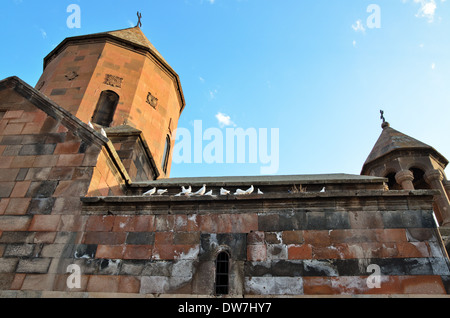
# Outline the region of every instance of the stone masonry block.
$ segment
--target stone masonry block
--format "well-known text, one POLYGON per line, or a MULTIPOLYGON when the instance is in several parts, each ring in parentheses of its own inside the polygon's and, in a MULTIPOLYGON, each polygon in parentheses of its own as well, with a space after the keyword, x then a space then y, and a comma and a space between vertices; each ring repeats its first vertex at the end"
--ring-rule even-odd
POLYGON ((119 285, 119 276, 115 276, 107 275, 109 276, 92 275, 94 276, 90 276, 87 287, 87 291, 90 292, 101 292, 108 291, 109 293, 113 293, 118 291, 119 285))
POLYGON ((56 144, 31 144, 29 145, 24 145, 19 152, 20 157, 21 156, 33 156, 48 155, 52 155, 56 147, 56 144))
POLYGON ((267 258, 267 250, 266 245, 248 245, 247 250, 247 257, 248 261, 265 261, 267 258))
POLYGON ((34 241, 35 233, 33 232, 17 232, 13 231, 15 232, 3 232, 1 236, 0 237, 0 243, 33 243, 34 241))
POLYGON ((52 196, 55 191, 55 190, 58 185, 58 181, 54 180, 50 180, 52 181, 35 181, 31 182, 31 184, 27 192, 26 197, 39 198, 47 198, 52 196))
POLYGON ((0 258, 0 273, 9 273, 14 272, 15 269, 18 262, 18 259, 16 258, 0 258))
POLYGON ((279 221, 280 223, 280 218, 278 214, 267 214, 263 213, 265 214, 259 214, 258 217, 258 230, 261 231, 267 232, 280 230, 279 221))
POLYGON ((88 220, 87 221, 86 227, 86 231, 107 232, 111 231, 113 227, 115 218, 114 216, 90 216, 88 220))
POLYGON ((245 277, 245 292, 249 294, 262 295, 303 295, 303 282, 301 277, 245 277))
POLYGON ((37 231, 52 232, 56 231, 61 217, 60 215, 35 215, 31 223, 30 227, 30 231, 37 231))
POLYGON ((9 202, 8 206, 5 211, 5 215, 22 215, 26 214, 27 211, 31 200, 30 198, 11 198, 9 202))
POLYGON ((84 244, 91 244, 112 245, 120 245, 125 243, 126 237, 126 233, 100 232, 87 232, 84 237, 84 244))
POLYGON ((51 260, 50 258, 36 258, 32 259, 23 259, 19 260, 19 264, 18 262, 16 273, 28 273, 43 274, 47 273, 51 260))
POLYGON ((170 289, 169 278, 164 276, 145 276, 141 278, 141 284, 140 293, 143 294, 166 294, 168 293, 170 289))
POLYGON ((263 245, 265 241, 265 233, 260 231, 255 231, 250 233, 249 233, 247 237, 247 241, 249 245, 263 245))
POLYGON ((153 246, 151 245, 129 245, 125 247, 123 258, 129 260, 149 260, 153 255, 153 246))
POLYGON ((122 259, 125 250, 125 246, 120 245, 114 246, 103 245, 99 245, 97 249, 96 256, 94 257, 101 259, 122 259))
POLYGON ((3 256, 6 257, 29 257, 33 255, 33 253, 35 245, 33 244, 8 244, 6 248, 3 256))
POLYGON ((43 198, 31 199, 31 201, 28 207, 27 212, 29 214, 35 215, 36 214, 43 215, 47 215, 51 214, 56 198, 50 197, 48 198, 43 198))
POLYGON ((153 245, 155 242, 155 233, 151 232, 130 232, 127 237, 126 242, 126 244, 133 245, 153 245))
POLYGON ((31 217, 29 216, 0 216, 0 231, 27 231, 28 227, 31 222, 31 217))

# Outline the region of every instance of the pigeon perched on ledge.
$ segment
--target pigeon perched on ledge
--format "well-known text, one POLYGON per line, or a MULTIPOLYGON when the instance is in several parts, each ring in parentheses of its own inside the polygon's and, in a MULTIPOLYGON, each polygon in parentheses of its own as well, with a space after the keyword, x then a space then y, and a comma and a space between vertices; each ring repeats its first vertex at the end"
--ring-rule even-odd
POLYGON ((157 194, 161 196, 162 195, 168 192, 168 190, 166 189, 160 189, 162 190, 157 190, 157 194))
POLYGON ((240 189, 237 189, 234 195, 249 195, 253 193, 254 191, 254 189, 253 184, 250 188, 245 191, 240 189))
POLYGON ((206 190, 206 184, 204 184, 202 188, 200 190, 193 194, 195 196, 203 196, 205 194, 206 190))
POLYGON ((143 196, 151 196, 155 194, 157 190, 158 189, 154 188, 144 193, 143 196))
POLYGON ((221 196, 228 195, 231 193, 231 192, 223 188, 220 189, 220 194, 221 196))
POLYGON ((185 195, 190 195, 192 192, 192 188, 190 185, 189 188, 186 189, 183 185, 182 187, 182 191, 181 193, 185 195))

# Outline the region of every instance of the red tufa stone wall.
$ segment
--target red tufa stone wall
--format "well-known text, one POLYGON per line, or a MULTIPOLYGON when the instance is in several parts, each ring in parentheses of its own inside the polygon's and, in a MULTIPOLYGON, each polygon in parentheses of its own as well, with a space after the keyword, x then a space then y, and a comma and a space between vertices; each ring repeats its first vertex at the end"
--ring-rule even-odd
POLYGON ((47 65, 36 87, 43 93, 84 122, 90 121, 102 91, 111 90, 118 94, 120 98, 111 126, 128 124, 142 131, 157 164, 161 177, 169 177, 171 157, 170 156, 167 174, 163 173, 161 166, 166 139, 167 135, 171 136, 173 150, 175 136, 171 135, 176 129, 181 112, 182 104, 176 86, 176 79, 153 58, 148 53, 135 51, 120 45, 103 40, 91 43, 70 43, 47 65), (121 87, 105 84, 105 79, 108 74, 121 79, 121 87), (146 102, 149 92, 159 100, 155 108, 146 102), (78 75, 74 78, 69 80, 74 72, 78 75))
POLYGON ((111 142, 100 146, 82 137, 79 131, 48 115, 11 89, 0 90, 1 110, 0 135, 0 291, 20 291, 24 295, 42 295, 45 291, 64 292, 82 297, 100 292, 111 295, 185 294, 214 295, 215 256, 223 249, 230 253, 230 293, 236 295, 331 295, 354 294, 447 294, 450 274, 447 256, 432 216, 432 194, 392 193, 388 191, 367 190, 362 196, 344 187, 335 193, 287 194, 287 189, 261 197, 256 194, 239 200, 231 198, 174 198, 179 188, 172 185, 169 195, 147 199, 125 195, 126 185, 111 142), (382 271, 381 289, 369 289, 366 283, 368 264, 378 264, 382 271), (67 268, 71 263, 81 267, 81 289, 70 289, 66 283, 69 276, 67 268))
POLYGON ((85 227, 86 217, 81 215, 81 199, 90 191, 94 193, 121 194, 120 177, 112 178, 109 170, 112 165, 107 151, 99 146, 78 136, 76 130, 68 129, 61 121, 51 116, 11 89, 0 90, 0 273, 0 290, 51 290, 56 278, 55 274, 61 255, 69 237, 72 245, 80 240, 77 233, 85 227))
POLYGON ((117 196, 124 195, 123 186, 124 188, 124 181, 121 177, 114 164, 111 160, 111 158, 106 149, 107 148, 103 148, 99 155, 95 166, 93 169, 92 179, 87 192, 87 196, 117 196))
POLYGON ((254 196, 245 200, 192 198, 188 200, 164 198, 141 200, 134 197, 84 200, 83 214, 89 215, 84 232, 85 244, 90 244, 92 253, 84 259, 75 260, 83 269, 91 274, 84 277, 86 284, 79 291, 88 293, 102 291, 97 285, 113 287, 113 292, 126 292, 140 294, 183 294, 214 295, 215 258, 220 251, 225 250, 230 253, 230 293, 234 295, 338 295, 447 294, 449 287, 449 262, 433 219, 431 207, 432 195, 422 199, 409 197, 406 192, 399 198, 387 197, 387 192, 375 192, 366 199, 356 198, 353 191, 344 192, 342 199, 330 204, 326 198, 305 199, 298 195, 295 202, 286 196, 265 197, 258 199, 254 196), (370 274, 367 269, 371 263, 381 267, 381 288, 370 289, 366 282, 370 274), (134 282, 127 291, 120 283, 125 280, 134 282), (93 275, 92 263, 98 264, 93 275), (258 213, 254 211, 257 206, 263 206, 258 213), (291 206, 292 210, 287 211, 285 206, 291 206), (107 210, 115 215, 106 215, 107 210), (88 284, 93 279, 97 284, 88 284))

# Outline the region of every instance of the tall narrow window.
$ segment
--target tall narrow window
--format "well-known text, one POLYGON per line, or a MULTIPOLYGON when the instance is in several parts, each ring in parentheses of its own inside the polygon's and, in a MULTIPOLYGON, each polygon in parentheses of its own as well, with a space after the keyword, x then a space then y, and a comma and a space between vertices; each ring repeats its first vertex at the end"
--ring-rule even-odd
POLYGON ((112 91, 103 91, 101 94, 94 113, 92 117, 92 122, 98 124, 102 126, 109 127, 113 120, 114 114, 116 110, 119 100, 119 95, 112 91))
POLYGON ((227 295, 229 292, 229 256, 227 252, 222 252, 218 254, 216 261, 216 272, 215 291, 216 295, 227 295))
POLYGON ((165 174, 166 173, 167 173, 168 164, 170 153, 171 145, 171 141, 169 136, 167 136, 164 150, 164 154, 162 162, 162 168, 165 174))

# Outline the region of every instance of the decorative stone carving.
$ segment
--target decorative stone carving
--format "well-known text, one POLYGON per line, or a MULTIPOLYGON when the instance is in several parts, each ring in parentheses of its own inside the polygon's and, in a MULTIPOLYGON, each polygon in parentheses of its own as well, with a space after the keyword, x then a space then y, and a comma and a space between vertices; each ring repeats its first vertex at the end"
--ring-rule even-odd
POLYGON ((68 73, 65 75, 65 77, 68 81, 72 81, 73 80, 79 76, 77 72, 73 71, 68 73))
POLYGON ((433 181, 442 182, 444 179, 442 172, 436 169, 432 169, 427 171, 424 176, 425 181, 429 184, 432 184, 433 181))
POLYGON ((104 84, 114 87, 121 88, 122 86, 122 84, 123 78, 120 78, 120 77, 108 74, 107 73, 105 79, 104 84))
POLYGON ((414 176, 412 172, 409 170, 401 170, 403 171, 399 171, 395 176, 396 182, 401 185, 404 190, 414 190, 414 187, 412 181, 414 180, 414 176))
POLYGON ((158 104, 158 99, 155 97, 149 92, 147 96, 147 98, 146 102, 154 108, 156 109, 156 108, 158 104))

